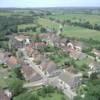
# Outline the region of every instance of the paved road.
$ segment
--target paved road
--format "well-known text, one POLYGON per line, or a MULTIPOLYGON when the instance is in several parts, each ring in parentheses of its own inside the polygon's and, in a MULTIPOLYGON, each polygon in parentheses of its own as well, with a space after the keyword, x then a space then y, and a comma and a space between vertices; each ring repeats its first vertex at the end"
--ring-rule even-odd
POLYGON ((42 78, 42 80, 37 81, 24 84, 23 88, 24 87, 26 88, 33 87, 40 86, 45 84, 45 82, 42 78))
POLYGON ((30 66, 31 67, 40 75, 42 76, 40 77, 46 78, 46 76, 43 71, 39 68, 39 66, 34 63, 33 62, 31 58, 30 60, 30 58, 27 54, 27 53, 23 47, 21 50, 23 52, 25 60, 24 61, 28 63, 30 66))

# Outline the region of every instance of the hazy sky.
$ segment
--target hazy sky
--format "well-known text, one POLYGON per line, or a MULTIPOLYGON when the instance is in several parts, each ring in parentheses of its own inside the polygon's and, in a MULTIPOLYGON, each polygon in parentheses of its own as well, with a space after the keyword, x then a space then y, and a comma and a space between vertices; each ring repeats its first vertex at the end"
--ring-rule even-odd
POLYGON ((0 0, 0 7, 70 7, 74 6, 75 8, 75 6, 82 7, 80 6, 85 7, 89 7, 87 6, 92 7, 92 6, 95 7, 100 7, 100 0, 0 0))

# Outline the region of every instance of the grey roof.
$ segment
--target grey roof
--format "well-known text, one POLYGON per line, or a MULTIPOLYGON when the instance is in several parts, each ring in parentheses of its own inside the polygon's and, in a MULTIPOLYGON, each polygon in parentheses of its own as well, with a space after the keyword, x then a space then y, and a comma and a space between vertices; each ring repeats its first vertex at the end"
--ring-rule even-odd
POLYGON ((98 62, 93 62, 93 66, 94 66, 96 70, 100 70, 100 63, 98 62))
POLYGON ((51 62, 48 62, 47 70, 49 74, 56 70, 56 68, 57 68, 55 63, 53 61, 49 61, 51 62))
POLYGON ((33 76, 30 81, 32 82, 37 81, 42 79, 42 77, 38 74, 37 74, 33 76))
POLYGON ((67 71, 63 71, 59 76, 59 80, 60 79, 70 86, 72 88, 74 88, 80 81, 80 77, 78 75, 71 73, 67 71))

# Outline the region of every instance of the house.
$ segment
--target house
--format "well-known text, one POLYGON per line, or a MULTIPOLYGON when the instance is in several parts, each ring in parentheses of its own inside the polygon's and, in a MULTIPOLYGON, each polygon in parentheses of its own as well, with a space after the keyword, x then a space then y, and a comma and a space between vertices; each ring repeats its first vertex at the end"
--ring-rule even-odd
POLYGON ((31 45, 29 45, 25 47, 25 49, 27 53, 28 56, 31 57, 33 53, 34 50, 33 49, 31 45))
POLYGON ((21 42, 25 40, 26 39, 28 39, 28 36, 22 35, 18 35, 14 37, 17 41, 21 42))
POLYGON ((46 42, 42 41, 44 42, 33 42, 29 45, 34 49, 36 49, 36 50, 41 48, 47 46, 46 42))
POLYGON ((30 82, 36 81, 41 79, 42 77, 34 71, 34 69, 27 64, 23 64, 21 68, 21 71, 26 81, 32 81, 30 82))
POLYGON ((0 64, 5 64, 9 66, 7 67, 12 67, 17 65, 18 63, 18 62, 16 57, 11 55, 11 53, 7 52, 0 52, 0 64))
POLYGON ((12 96, 11 92, 8 90, 0 90, 0 100, 11 100, 12 96))
POLYGON ((96 50, 95 47, 92 51, 92 53, 96 55, 98 57, 100 57, 100 50, 96 50))
POLYGON ((67 47, 73 49, 74 49, 74 45, 70 42, 68 44, 67 42, 67 47))
POLYGON ((70 72, 64 69, 60 75, 59 76, 59 84, 60 84, 62 89, 66 88, 67 89, 73 89, 80 85, 81 84, 82 74, 78 73, 77 74, 75 73, 70 72))
POLYGON ((93 73, 94 72, 100 72, 100 63, 95 61, 89 64, 90 71, 93 73))
POLYGON ((58 80, 57 87, 63 90, 63 91, 71 100, 77 95, 75 91, 75 90, 81 83, 82 78, 82 74, 80 73, 76 73, 78 74, 70 72, 64 69, 60 75, 58 76, 58 80))
POLYGON ((48 58, 46 56, 39 54, 35 57, 35 62, 37 63, 39 67, 44 73, 48 75, 52 73, 52 72, 56 70, 56 64, 48 58))
POLYGON ((47 67, 48 59, 45 59, 47 58, 42 55, 38 55, 38 56, 37 60, 41 63, 39 63, 39 67, 43 72, 47 67))
POLYGON ((17 65, 18 63, 17 58, 14 56, 10 55, 10 56, 5 57, 5 62, 8 66, 9 67, 13 67, 17 65))
POLYGON ((35 61, 37 65, 40 65, 44 60, 45 62, 46 57, 43 55, 39 53, 35 56, 34 62, 35 61))
POLYGON ((53 33, 45 33, 43 34, 39 34, 39 38, 43 40, 47 40, 50 39, 50 38, 52 34, 53 33))
POLYGON ((87 58, 87 55, 86 54, 79 51, 73 50, 69 53, 70 57, 71 57, 76 60, 81 60, 87 58))
POLYGON ((21 48, 25 45, 31 44, 30 43, 30 41, 29 36, 23 35, 15 35, 11 37, 9 41, 9 47, 10 49, 14 48, 19 49, 17 48, 21 48))
POLYGON ((81 42, 74 40, 73 42, 74 48, 76 51, 80 51, 81 52, 83 47, 85 47, 85 45, 81 42))
POLYGON ((57 68, 57 66, 53 61, 49 61, 47 67, 46 71, 48 75, 52 74, 57 68))

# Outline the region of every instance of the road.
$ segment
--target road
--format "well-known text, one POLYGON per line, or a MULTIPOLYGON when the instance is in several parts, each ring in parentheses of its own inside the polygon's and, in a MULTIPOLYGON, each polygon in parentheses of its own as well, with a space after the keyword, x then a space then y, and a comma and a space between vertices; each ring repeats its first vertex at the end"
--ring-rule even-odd
POLYGON ((33 87, 40 86, 45 84, 45 82, 42 78, 42 80, 37 81, 24 84, 24 86, 22 87, 28 88, 33 87))
POLYGON ((33 62, 31 58, 30 60, 30 58, 27 54, 27 53, 23 47, 22 49, 20 49, 23 53, 24 54, 24 58, 25 60, 24 61, 28 63, 30 66, 31 67, 40 75, 41 75, 42 78, 46 78, 46 76, 43 71, 39 68, 39 66, 34 63, 33 62))

